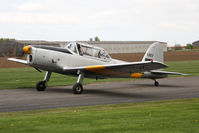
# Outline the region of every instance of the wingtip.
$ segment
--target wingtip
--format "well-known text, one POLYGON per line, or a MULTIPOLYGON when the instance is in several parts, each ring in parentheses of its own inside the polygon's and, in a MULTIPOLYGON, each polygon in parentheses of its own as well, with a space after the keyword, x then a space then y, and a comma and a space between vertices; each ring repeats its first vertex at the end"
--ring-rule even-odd
POLYGON ((191 76, 191 74, 186 74, 182 73, 183 76, 191 76))
POLYGON ((8 61, 11 61, 16 58, 7 58, 8 61))

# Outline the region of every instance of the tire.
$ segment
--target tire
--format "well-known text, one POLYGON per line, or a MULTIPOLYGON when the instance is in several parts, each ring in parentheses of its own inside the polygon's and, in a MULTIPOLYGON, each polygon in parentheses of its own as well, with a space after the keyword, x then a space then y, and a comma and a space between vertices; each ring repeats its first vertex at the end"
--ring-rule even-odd
POLYGON ((159 82, 155 81, 154 85, 157 86, 159 86, 159 82))
POLYGON ((46 82, 44 81, 39 81, 36 85, 37 92, 38 91, 44 91, 46 87, 46 82))
POLYGON ((76 83, 73 87, 73 93, 76 94, 81 94, 83 91, 83 87, 81 83, 76 83))

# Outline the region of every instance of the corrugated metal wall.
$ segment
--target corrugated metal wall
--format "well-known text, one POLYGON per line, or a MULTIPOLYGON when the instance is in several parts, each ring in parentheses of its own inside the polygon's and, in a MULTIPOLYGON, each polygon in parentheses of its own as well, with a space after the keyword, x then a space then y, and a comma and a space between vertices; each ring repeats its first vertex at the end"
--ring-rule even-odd
MULTIPOLYGON (((109 41, 93 42, 81 41, 77 41, 79 42, 86 43, 92 45, 93 45, 104 48, 107 52, 111 54, 120 53, 145 53, 148 48, 151 44, 155 42, 156 41, 109 41)), ((7 41, 3 42, 0 42, 0 56, 6 55, 7 56, 22 56, 23 54, 22 48, 26 45, 46 45, 61 46, 63 47, 69 43, 70 42, 56 42, 38 41, 7 41)), ((164 46, 164 51, 167 51, 167 43, 163 42, 159 42, 164 46)))
MULTIPOLYGON (((133 42, 128 42, 122 41, 121 43, 115 42, 116 43, 112 42, 103 42, 99 43, 101 42, 95 43, 90 42, 88 43, 99 47, 100 47, 104 48, 107 52, 111 54, 120 53, 145 53, 146 51, 152 43, 153 43, 156 41, 152 42, 143 42, 139 43, 138 41, 138 43, 131 41, 133 42)), ((160 41, 161 46, 162 44, 164 48, 164 52, 168 51, 167 50, 167 43, 161 42, 160 41)))

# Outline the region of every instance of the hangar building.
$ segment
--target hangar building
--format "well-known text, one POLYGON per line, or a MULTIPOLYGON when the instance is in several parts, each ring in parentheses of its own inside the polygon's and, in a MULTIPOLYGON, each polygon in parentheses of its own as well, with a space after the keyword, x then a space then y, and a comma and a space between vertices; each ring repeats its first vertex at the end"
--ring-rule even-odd
MULTIPOLYGON (((149 46, 153 43, 158 42, 156 41, 102 41, 98 42, 92 41, 78 41, 80 42, 89 44, 104 48, 107 52, 111 54, 116 53, 145 53, 149 46)), ((167 43, 165 42, 160 42, 163 46, 164 48, 164 52, 168 51, 167 50, 167 43)))
POLYGON ((199 40, 197 41, 196 41, 192 43, 194 46, 198 46, 199 48, 199 40))
MULTIPOLYGON (((98 41, 100 42, 92 41, 77 41, 75 42, 79 42, 92 45, 99 47, 100 47, 104 48, 107 52, 111 54, 124 53, 145 53, 148 48, 152 43, 158 42, 160 41, 98 41)), ((46 41, 19 41, 22 43, 27 44, 50 45, 51 45, 63 47, 67 45, 70 41, 63 42, 59 41, 50 42, 46 41)), ((167 50, 167 43, 165 42, 159 42, 163 45, 164 49, 164 52, 168 51, 167 50)))
MULTIPOLYGON (((96 46, 104 48, 107 52, 111 54, 124 53, 145 53, 148 48, 152 43, 157 42, 158 41, 102 41, 98 42, 92 41, 78 41, 76 42, 80 42, 96 46)), ((22 48, 26 45, 46 45, 59 46, 63 47, 67 45, 69 42, 70 41, 65 42, 57 41, 52 42, 46 41, 31 41, 25 40, 27 41, 19 40, 13 40, 15 41, 10 41, 0 42, 0 56, 6 55, 11 56, 23 55, 23 53, 22 48)), ((166 53, 167 49, 167 43, 163 42, 159 42, 164 46, 164 50, 166 53)))

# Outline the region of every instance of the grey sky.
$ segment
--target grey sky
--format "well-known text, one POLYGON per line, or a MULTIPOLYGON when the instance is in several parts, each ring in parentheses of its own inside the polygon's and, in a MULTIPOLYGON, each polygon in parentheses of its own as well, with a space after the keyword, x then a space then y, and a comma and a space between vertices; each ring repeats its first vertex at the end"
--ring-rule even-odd
POLYGON ((15 38, 21 40, 35 40, 64 41, 87 40, 91 37, 98 36, 102 40, 133 40, 156 40, 168 42, 169 45, 174 45, 176 42, 184 45, 187 43, 191 43, 194 41, 199 40, 199 0, 123 0, 69 0, 0 0, 1 4, 0 11, 0 37, 15 38))

